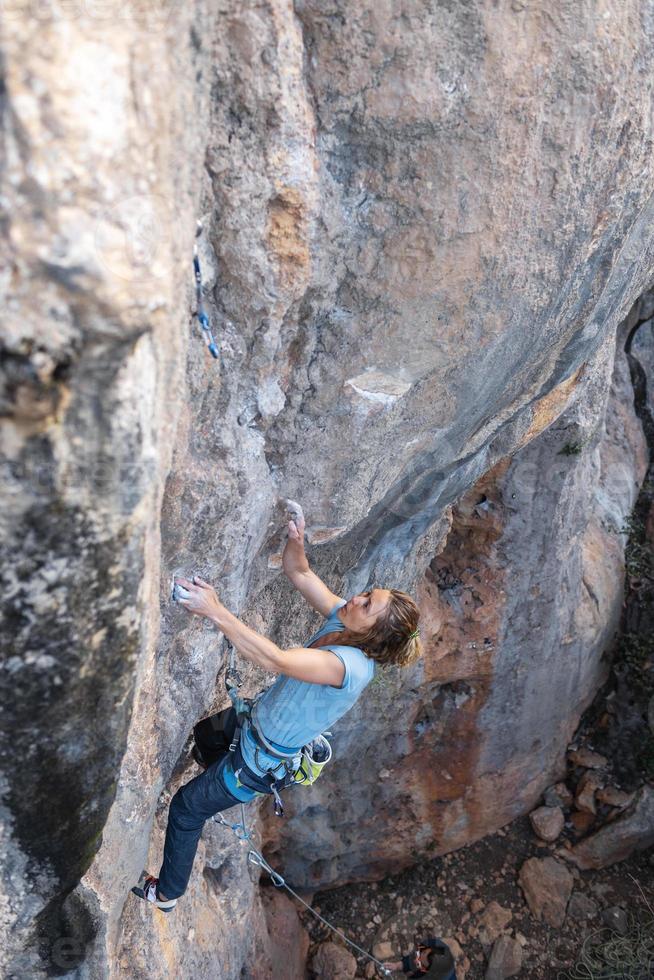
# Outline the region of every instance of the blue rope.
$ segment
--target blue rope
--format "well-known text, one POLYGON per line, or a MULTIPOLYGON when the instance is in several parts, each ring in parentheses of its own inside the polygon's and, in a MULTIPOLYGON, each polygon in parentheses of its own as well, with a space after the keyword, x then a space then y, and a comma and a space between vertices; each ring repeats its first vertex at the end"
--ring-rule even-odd
POLYGON ((197 239, 202 231, 202 224, 198 220, 196 231, 196 240, 194 244, 193 264, 196 289, 196 302, 197 308, 196 315, 201 326, 206 344, 211 354, 215 359, 219 359, 220 353, 218 347, 212 333, 210 322, 204 307, 202 295, 202 285, 201 270, 197 247, 197 239))
POLYGON ((316 918, 339 936, 342 940, 376 965, 383 976, 392 976, 391 972, 375 957, 352 941, 340 930, 330 923, 294 891, 285 880, 283 876, 273 869, 258 850, 252 844, 252 835, 247 829, 244 804, 240 803, 241 823, 230 824, 220 812, 212 817, 213 822, 218 822, 232 830, 240 841, 250 841, 250 845, 247 855, 247 862, 265 871, 269 876, 274 886, 278 888, 284 888, 316 918))

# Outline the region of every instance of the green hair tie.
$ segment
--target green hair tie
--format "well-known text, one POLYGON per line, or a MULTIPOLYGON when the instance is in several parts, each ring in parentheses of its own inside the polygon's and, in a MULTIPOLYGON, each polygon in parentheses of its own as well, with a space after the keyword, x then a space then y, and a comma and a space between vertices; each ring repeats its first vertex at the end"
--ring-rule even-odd
POLYGON ((420 629, 418 628, 410 634, 409 639, 410 640, 417 637, 420 633, 420 629))

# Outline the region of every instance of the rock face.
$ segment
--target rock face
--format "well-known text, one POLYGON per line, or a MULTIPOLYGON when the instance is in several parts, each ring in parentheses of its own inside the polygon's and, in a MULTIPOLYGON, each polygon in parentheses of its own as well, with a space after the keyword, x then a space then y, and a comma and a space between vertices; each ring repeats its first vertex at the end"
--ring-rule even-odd
POLYGON ((625 358, 620 348, 612 372, 613 354, 608 347, 585 370, 581 396, 573 396, 554 424, 513 458, 502 461, 477 482, 452 511, 443 548, 428 567, 419 591, 428 656, 410 675, 386 673, 373 685, 358 709, 339 723, 332 773, 308 795, 295 793, 285 825, 270 820, 266 829, 269 851, 277 859, 283 851, 285 872, 306 887, 321 887, 336 879, 379 874, 412 861, 418 853, 446 852, 501 826, 537 804, 544 789, 565 772, 565 753, 578 719, 607 671, 601 655, 617 628, 622 601, 622 548, 619 535, 645 466, 645 445, 629 401, 631 392, 625 358), (336 800, 348 799, 348 807, 338 806, 340 835, 335 837, 332 820, 336 800), (351 753, 356 754, 356 779, 352 779, 351 753))
POLYGON ((499 937, 493 948, 484 980, 502 980, 519 974, 522 964, 522 949, 518 940, 506 935, 499 937))
POLYGON ((315 976, 329 980, 351 980, 356 976, 357 964, 355 957, 343 947, 333 942, 327 942, 320 945, 311 962, 311 968, 315 976))
POLYGON ((530 820, 535 833, 544 841, 555 841, 563 829, 565 820, 563 812, 560 807, 552 807, 544 806, 538 808, 530 813, 530 820))
POLYGON ((485 946, 492 946, 495 941, 501 934, 505 928, 511 922, 512 914, 510 910, 502 907, 498 902, 490 902, 479 921, 479 938, 481 943, 485 946))
POLYGON ((579 811, 595 814, 596 810, 595 794, 599 788, 603 785, 602 777, 591 771, 586 771, 580 780, 575 798, 575 806, 579 811))
POLYGON ((526 861, 520 870, 519 881, 531 913, 539 920, 543 920, 552 927, 559 928, 563 923, 573 886, 573 877, 565 866, 553 858, 548 857, 543 859, 531 858, 526 861))
POLYGON ((190 890, 172 923, 154 925, 126 894, 143 866, 157 868, 170 791, 195 772, 182 750, 192 723, 214 706, 223 649, 215 633, 168 604, 172 572, 193 570, 218 583, 225 603, 283 644, 302 641, 314 621, 277 574, 279 493, 301 500, 308 515, 315 569, 346 594, 373 582, 417 589, 423 609, 425 662, 402 676, 386 673, 339 729, 333 772, 304 797, 297 791, 284 829, 265 823, 268 847, 300 885, 374 875, 471 840, 533 806, 560 769, 564 747, 604 670, 600 657, 614 626, 622 575, 620 529, 646 464, 619 355, 607 414, 616 326, 653 276, 650 68, 653 43, 650 0, 628 0, 608 16, 565 0, 541 10, 482 5, 392 4, 273 0, 252 6, 192 4, 55 6, 32 21, 11 5, 3 14, 2 295, 6 326, 2 343, 3 551, 3 879, 1 969, 11 976, 76 971, 103 978, 165 965, 159 975, 245 976, 266 921, 239 844, 214 824, 205 833, 190 890), (206 223, 199 250, 222 356, 218 364, 206 355, 192 308, 191 250, 197 217, 206 223))
POLYGON ((139 840, 137 811, 150 823, 156 796, 171 767, 160 769, 158 736, 151 725, 139 748, 140 780, 130 787, 120 775, 136 691, 151 684, 159 617, 161 502, 183 395, 188 321, 188 265, 201 178, 209 100, 209 52, 191 45, 192 10, 134 13, 126 3, 81 10, 75 5, 54 6, 34 17, 10 3, 2 13, 2 304, 3 310, 1 426, 3 458, 2 553, 3 709, 3 822, 9 837, 2 909, 1 972, 36 976, 43 959, 55 972, 75 969, 98 930, 96 898, 84 904, 73 890, 98 849, 118 784, 131 796, 133 823, 123 824, 114 871, 127 861, 131 874, 139 840), (170 43, 172 29, 185 40, 176 49, 170 43))
POLYGON ((603 868, 625 859, 635 850, 643 850, 654 844, 654 788, 645 784, 637 794, 631 806, 616 819, 576 845, 572 850, 565 852, 565 857, 582 869, 603 868))
POLYGON ((262 896, 265 910, 266 936, 248 965, 249 973, 253 980, 275 980, 286 976, 300 980, 304 980, 309 943, 308 933, 302 927, 295 906, 285 893, 277 889, 270 888, 263 891, 262 896))

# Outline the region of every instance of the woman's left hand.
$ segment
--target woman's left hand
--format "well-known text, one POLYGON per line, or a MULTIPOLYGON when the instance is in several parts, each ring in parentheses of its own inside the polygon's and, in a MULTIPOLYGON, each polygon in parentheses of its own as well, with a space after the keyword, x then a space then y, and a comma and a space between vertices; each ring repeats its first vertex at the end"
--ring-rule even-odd
POLYGON ((211 618, 217 614, 222 607, 214 587, 197 576, 194 576, 193 581, 183 578, 175 578, 175 585, 178 585, 188 593, 187 597, 178 596, 176 601, 191 613, 204 617, 211 618))

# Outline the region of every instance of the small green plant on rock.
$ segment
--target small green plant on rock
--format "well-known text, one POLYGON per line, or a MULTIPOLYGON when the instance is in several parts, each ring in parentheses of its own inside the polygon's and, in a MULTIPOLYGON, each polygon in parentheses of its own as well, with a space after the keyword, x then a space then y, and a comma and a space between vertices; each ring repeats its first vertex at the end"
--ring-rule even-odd
POLYGON ((645 578, 654 580, 654 550, 651 543, 647 539, 646 527, 642 519, 632 514, 621 528, 621 532, 629 537, 625 551, 625 567, 628 574, 631 578, 645 578))
POLYGON ((636 694, 647 697, 654 693, 654 672, 651 667, 654 662, 654 636, 645 634, 627 633, 621 639, 616 652, 616 660, 621 661, 627 666, 631 680, 630 682, 636 694))
POLYGON ((580 455, 585 444, 579 440, 574 441, 566 442, 563 447, 559 450, 558 455, 571 456, 576 456, 580 455))

